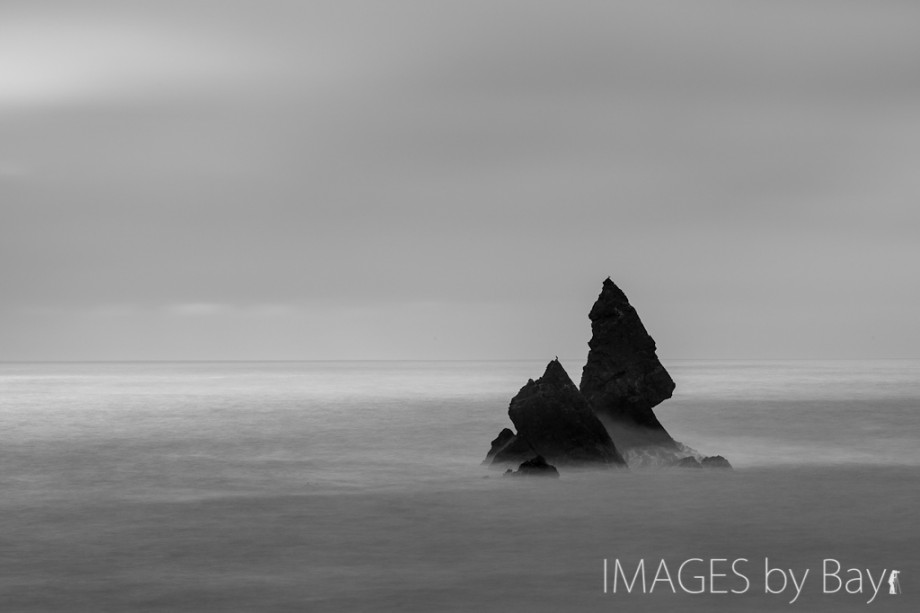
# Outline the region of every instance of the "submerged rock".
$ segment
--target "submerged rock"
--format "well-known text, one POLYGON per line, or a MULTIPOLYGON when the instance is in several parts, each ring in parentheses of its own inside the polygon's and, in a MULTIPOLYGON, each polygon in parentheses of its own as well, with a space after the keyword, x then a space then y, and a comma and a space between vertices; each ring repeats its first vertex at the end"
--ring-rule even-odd
POLYGON ((624 461, 603 425, 594 414, 558 360, 554 359, 548 364, 542 377, 535 381, 530 380, 511 401, 508 413, 517 430, 517 437, 508 444, 518 444, 515 439, 521 439, 537 454, 556 464, 585 464, 626 465, 624 461))
POLYGON ((513 473, 510 468, 505 474, 507 476, 533 476, 550 477, 559 478, 559 471, 553 466, 547 463, 544 457, 538 455, 532 459, 521 463, 517 471, 513 473))
POLYGON ((675 461, 672 465, 679 468, 694 468, 698 469, 703 467, 696 458, 691 456, 688 456, 675 461))
POLYGON ((672 460, 669 464, 669 466, 680 468, 695 468, 728 469, 732 468, 727 459, 722 456, 710 456, 704 457, 691 455, 672 460))
POLYGON ((701 462, 702 467, 711 468, 732 469, 731 465, 727 459, 720 455, 712 456, 704 457, 701 462))
POLYGON ((608 277, 603 284, 602 290, 589 315, 592 325, 592 337, 589 343, 590 352, 581 377, 580 390, 590 406, 601 419, 620 449, 653 444, 671 446, 674 442, 651 409, 672 395, 676 385, 657 357, 655 343, 625 295, 608 277))

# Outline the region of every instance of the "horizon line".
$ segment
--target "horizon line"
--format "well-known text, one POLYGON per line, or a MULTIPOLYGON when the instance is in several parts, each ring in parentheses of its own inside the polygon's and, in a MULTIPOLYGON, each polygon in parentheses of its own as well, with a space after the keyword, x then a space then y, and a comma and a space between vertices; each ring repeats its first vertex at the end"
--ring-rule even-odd
MULTIPOLYGON (((174 363, 328 363, 332 362, 343 363, 372 362, 435 362, 452 363, 461 362, 465 363, 480 362, 544 362, 547 358, 375 358, 349 358, 327 359, 318 359, 107 359, 61 360, 54 359, 42 360, 0 360, 0 364, 63 364, 174 363)), ((920 357, 808 357, 788 358, 766 357, 669 357, 662 361, 781 361, 785 362, 796 361, 905 361, 920 360, 920 357)), ((577 361, 588 359, 562 356, 560 361, 577 361)))

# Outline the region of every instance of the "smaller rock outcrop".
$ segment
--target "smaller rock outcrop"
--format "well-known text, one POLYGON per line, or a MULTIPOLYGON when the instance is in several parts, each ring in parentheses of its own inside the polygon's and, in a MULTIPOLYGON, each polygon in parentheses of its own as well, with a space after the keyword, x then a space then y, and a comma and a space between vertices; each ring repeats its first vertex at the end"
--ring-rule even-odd
POLYGON ((530 460, 521 463, 517 471, 507 470, 505 476, 533 476, 559 478, 559 471, 553 466, 547 463, 544 457, 538 456, 530 460))
POLYGON ((514 432, 507 428, 504 428, 494 440, 492 440, 490 448, 483 463, 485 464, 489 464, 498 452, 499 452, 515 438, 514 432))
POLYGON ((491 447, 483 463, 487 465, 491 464, 496 465, 516 465, 534 456, 536 452, 525 439, 516 435, 508 428, 504 428, 499 434, 497 438, 492 441, 491 447))

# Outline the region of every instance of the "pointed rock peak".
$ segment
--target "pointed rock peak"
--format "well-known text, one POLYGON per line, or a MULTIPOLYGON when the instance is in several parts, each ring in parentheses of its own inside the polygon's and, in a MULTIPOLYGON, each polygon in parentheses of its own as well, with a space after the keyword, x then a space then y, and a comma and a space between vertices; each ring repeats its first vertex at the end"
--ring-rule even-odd
POLYGON ((568 385, 575 385, 559 361, 558 356, 555 359, 549 362, 540 380, 541 383, 562 383, 568 385))
POLYGON ((628 299, 623 291, 608 277, 603 283, 601 292, 596 302, 592 311, 616 304, 630 305, 628 299))

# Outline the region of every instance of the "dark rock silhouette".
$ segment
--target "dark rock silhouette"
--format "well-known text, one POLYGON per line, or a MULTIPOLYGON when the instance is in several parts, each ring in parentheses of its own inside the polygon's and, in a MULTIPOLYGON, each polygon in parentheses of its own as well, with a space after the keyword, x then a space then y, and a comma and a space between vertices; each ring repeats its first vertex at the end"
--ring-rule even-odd
POLYGON ((731 469, 732 467, 728 460, 720 455, 712 456, 704 457, 701 462, 702 467, 707 468, 714 468, 731 469))
MULTIPOLYGON (((516 439, 522 439, 537 454, 556 464, 583 464, 590 463, 616 465, 626 465, 603 425, 594 414, 557 359, 548 364, 542 377, 536 381, 530 380, 510 402, 509 415, 517 430, 516 439)), ((508 444, 520 444, 515 439, 508 444)))
POLYGON ((673 395, 675 384, 657 357, 655 343, 623 292, 608 277, 589 315, 593 327, 588 358, 582 374, 580 389, 575 386, 557 359, 551 361, 540 380, 530 380, 511 401, 508 413, 518 433, 506 428, 494 439, 483 463, 498 466, 513 465, 537 456, 558 465, 600 465, 650 467, 732 468, 723 456, 704 457, 693 449, 674 440, 655 416, 653 408, 673 395))
POLYGON ((657 357, 655 342, 646 330, 636 311, 630 304, 626 296, 608 277, 603 284, 602 290, 589 315, 592 325, 592 337, 589 343, 588 359, 582 374, 580 389, 586 400, 607 428, 621 450, 647 445, 672 446, 676 443, 657 419, 652 408, 671 396, 676 385, 657 357))
POLYGON ((551 477, 558 478, 559 474, 558 470, 547 462, 543 457, 538 455, 538 456, 530 460, 521 463, 517 471, 513 472, 510 468, 506 471, 505 476, 530 476, 551 477))

